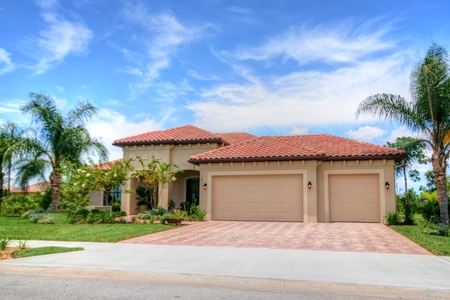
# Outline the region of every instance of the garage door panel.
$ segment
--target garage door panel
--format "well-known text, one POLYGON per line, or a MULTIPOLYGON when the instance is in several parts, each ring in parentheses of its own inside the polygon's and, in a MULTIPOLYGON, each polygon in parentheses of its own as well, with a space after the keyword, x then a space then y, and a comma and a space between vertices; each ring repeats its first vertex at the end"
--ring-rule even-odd
POLYGON ((379 183, 379 178, 378 174, 357 174, 353 175, 329 175, 329 217, 330 221, 370 222, 380 222, 380 206, 379 183))
POLYGON ((302 175, 297 174, 293 175, 253 175, 231 176, 217 176, 213 177, 212 190, 212 218, 218 220, 236 220, 281 221, 302 221, 303 217, 303 180, 302 175), (233 190, 233 194, 228 193, 229 190, 233 190))

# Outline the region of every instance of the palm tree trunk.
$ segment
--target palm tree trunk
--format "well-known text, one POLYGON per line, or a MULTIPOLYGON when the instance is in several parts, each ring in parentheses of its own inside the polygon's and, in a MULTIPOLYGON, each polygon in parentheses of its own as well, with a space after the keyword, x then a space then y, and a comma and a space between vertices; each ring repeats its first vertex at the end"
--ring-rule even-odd
POLYGON ((50 175, 50 180, 52 192, 52 211, 57 213, 59 204, 60 189, 61 179, 61 175, 57 172, 52 171, 50 175))
POLYGON ((445 156, 441 150, 433 149, 433 153, 431 161, 433 167, 433 171, 435 176, 437 193, 438 193, 440 210, 440 217, 442 222, 449 222, 448 199, 447 191, 446 168, 446 163, 445 156))

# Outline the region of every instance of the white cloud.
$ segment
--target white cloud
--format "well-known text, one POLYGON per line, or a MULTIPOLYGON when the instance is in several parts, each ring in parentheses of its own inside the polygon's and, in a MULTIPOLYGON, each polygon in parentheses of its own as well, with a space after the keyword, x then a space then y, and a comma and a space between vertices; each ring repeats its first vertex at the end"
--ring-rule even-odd
POLYGON ((378 127, 368 126, 363 126, 365 127, 361 127, 357 130, 350 130, 345 133, 350 137, 358 140, 369 141, 382 136, 385 132, 386 131, 378 127))
POLYGON ((302 64, 318 61, 325 63, 343 63, 352 62, 371 53, 382 50, 394 47, 395 43, 382 37, 392 29, 388 23, 376 30, 372 29, 378 20, 371 20, 357 27, 352 20, 348 20, 332 27, 318 27, 311 29, 305 26, 301 27, 293 27, 282 35, 272 38, 265 45, 249 48, 241 48, 232 55, 241 60, 267 60, 281 57, 285 60, 289 59, 293 59, 302 64))
POLYGON ((100 109, 98 113, 94 117, 88 124, 87 126, 90 132, 93 137, 100 138, 109 151, 111 160, 117 159, 123 157, 122 149, 112 145, 113 141, 122 138, 156 130, 160 130, 162 126, 161 122, 154 119, 145 119, 141 121, 135 121, 128 119, 123 115, 116 111, 108 109, 100 109))
POLYGON ((88 45, 93 36, 93 32, 83 23, 79 21, 72 22, 65 19, 63 15, 56 12, 57 4, 57 0, 42 0, 37 2, 42 9, 41 16, 46 24, 46 28, 39 32, 39 37, 31 40, 29 46, 31 53, 39 62, 33 67, 38 75, 44 72, 53 65, 60 63, 67 55, 80 55, 85 54, 88 50, 88 45))
POLYGON ((193 70, 189 70, 186 74, 193 78, 198 80, 205 81, 217 81, 221 80, 220 78, 214 75, 209 77, 200 75, 195 71, 193 70))
MULTIPOLYGON (((170 11, 157 14, 149 13, 145 7, 141 5, 132 6, 129 3, 124 10, 124 17, 128 22, 136 24, 141 28, 145 30, 146 33, 134 39, 139 45, 144 46, 145 50, 144 56, 146 62, 135 67, 128 67, 125 71, 139 77, 139 81, 131 86, 133 96, 140 94, 152 85, 155 79, 159 77, 160 71, 169 67, 171 62, 172 57, 176 54, 180 46, 187 44, 200 38, 207 26, 195 26, 183 25, 170 11)), ((129 57, 130 51, 126 49, 121 49, 124 54, 125 58, 129 57)))
POLYGON ((395 129, 391 132, 391 134, 387 140, 389 142, 395 142, 397 138, 402 137, 416 137, 417 139, 417 133, 414 133, 410 131, 410 130, 403 126, 400 127, 395 129))
POLYGON ((307 133, 308 132, 308 128, 306 127, 292 127, 290 134, 293 135, 302 135, 307 133))
MULTIPOLYGON (((380 92, 408 95, 409 77, 410 69, 406 62, 407 53, 398 54, 369 60, 349 66, 328 71, 299 71, 284 75, 271 75, 259 78, 255 76, 246 68, 234 68, 237 74, 244 79, 245 83, 224 83, 205 90, 197 101, 192 101, 187 107, 195 113, 196 123, 200 127, 213 131, 221 131, 246 130, 265 126, 270 127, 283 127, 323 125, 332 125, 356 123, 355 112, 358 104, 370 94, 380 92)), ((358 122, 376 119, 369 116, 361 116, 358 122)))
POLYGON ((65 89, 63 89, 65 88, 57 85, 56 88, 59 92, 64 92, 65 89))
POLYGON ((12 55, 2 48, 0 48, 0 75, 13 71, 15 67, 10 58, 10 56, 12 55))

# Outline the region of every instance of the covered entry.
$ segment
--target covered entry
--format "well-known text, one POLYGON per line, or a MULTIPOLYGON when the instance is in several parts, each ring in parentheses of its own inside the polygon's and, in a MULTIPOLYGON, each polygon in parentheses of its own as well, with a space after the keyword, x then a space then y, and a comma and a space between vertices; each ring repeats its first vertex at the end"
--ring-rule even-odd
POLYGON ((330 174, 328 179, 329 181, 329 221, 346 222, 380 222, 380 182, 378 174, 346 174, 332 175, 330 174))
POLYGON ((248 175, 212 176, 212 220, 218 220, 277 221, 303 221, 303 175, 299 174, 278 174, 276 175, 248 175))

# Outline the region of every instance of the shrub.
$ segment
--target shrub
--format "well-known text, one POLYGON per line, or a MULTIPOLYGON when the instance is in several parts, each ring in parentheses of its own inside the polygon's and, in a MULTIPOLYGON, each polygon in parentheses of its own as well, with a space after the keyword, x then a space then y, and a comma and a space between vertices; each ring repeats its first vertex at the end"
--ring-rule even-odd
POLYGON ((206 215, 206 210, 205 210, 198 205, 191 207, 191 216, 195 217, 198 221, 203 221, 206 215))
POLYGON ((426 220, 430 221, 439 220, 440 216, 440 212, 438 195, 436 191, 432 193, 424 192, 422 193, 419 201, 418 210, 426 220))
POLYGON ((119 201, 115 201, 112 206, 112 211, 115 212, 119 212, 121 209, 121 202, 119 201))
POLYGON ((391 225, 397 225, 399 223, 400 219, 399 214, 396 212, 387 212, 385 216, 385 218, 386 224, 391 225))
POLYGON ((0 239, 0 251, 2 251, 10 244, 11 240, 7 237, 0 239))
POLYGON ((2 214, 8 216, 21 216, 25 212, 29 210, 36 209, 40 205, 35 200, 33 196, 29 196, 22 194, 12 194, 9 196, 2 198, 2 214))
POLYGON ((151 214, 154 216, 162 216, 168 212, 161 206, 159 207, 155 209, 155 208, 151 210, 151 214))
POLYGON ((52 193, 51 188, 47 188, 43 194, 42 193, 39 202, 39 207, 43 208, 44 210, 48 210, 52 202, 52 193))
POLYGON ((169 219, 175 218, 173 214, 166 213, 162 215, 159 220, 160 220, 161 224, 165 224, 168 218, 169 219))

